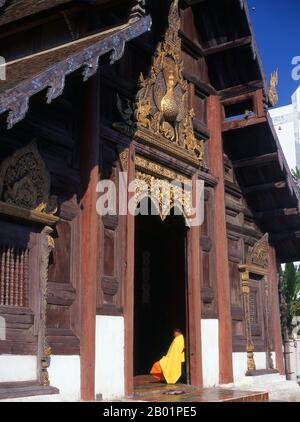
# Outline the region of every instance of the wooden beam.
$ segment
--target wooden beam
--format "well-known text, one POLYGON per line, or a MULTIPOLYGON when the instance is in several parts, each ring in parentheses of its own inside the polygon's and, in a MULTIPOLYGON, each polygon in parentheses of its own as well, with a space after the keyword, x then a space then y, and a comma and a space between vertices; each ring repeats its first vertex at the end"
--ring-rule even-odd
POLYGON ((245 159, 233 161, 233 168, 236 169, 247 167, 258 167, 275 162, 279 160, 279 156, 277 151, 273 153, 265 154, 264 155, 252 157, 245 159))
MULTIPOLYGON (((199 320, 201 323, 201 286, 200 282, 201 274, 200 250, 201 228, 200 226, 191 226, 187 233, 187 264, 188 280, 187 287, 188 309, 188 322, 189 348, 190 380, 192 385, 203 388, 202 362, 201 331, 201 327, 199 324, 199 320)), ((195 184, 198 178, 197 172, 192 178, 193 200, 193 206, 196 207, 196 199, 195 195, 196 191, 196 186, 195 184)))
POLYGON ((280 242, 286 240, 300 239, 300 230, 295 230, 291 229, 289 230, 288 230, 276 233, 270 233, 270 239, 272 243, 280 242))
POLYGON ((218 91, 218 93, 222 101, 230 98, 235 97, 242 95, 246 93, 250 93, 263 88, 263 82, 259 80, 255 80, 257 81, 252 81, 245 84, 242 84, 234 86, 218 91))
POLYGON ((245 127, 253 125, 257 125, 261 124, 266 123, 267 120, 266 117, 258 117, 254 115, 247 118, 242 118, 234 120, 226 121, 223 122, 222 128, 222 132, 225 132, 237 129, 245 128, 245 127))
MULTIPOLYGON (((134 269, 135 233, 135 217, 129 212, 127 212, 127 216, 121 217, 125 219, 125 233, 124 258, 124 311, 125 333, 125 392, 126 396, 133 396, 134 392, 134 382, 133 378, 134 374, 134 298, 134 269)), ((128 156, 128 168, 127 172, 128 178, 128 185, 135 180, 135 145, 133 141, 127 150, 128 156)), ((128 202, 133 199, 135 193, 131 192, 128 192, 128 202)))
POLYGON ((97 249, 99 244, 97 234, 98 216, 96 212, 96 204, 97 198, 96 187, 99 180, 99 77, 97 73, 85 84, 85 92, 83 112, 83 127, 81 147, 81 175, 83 191, 82 195, 81 206, 82 211, 81 216, 81 325, 80 348, 81 386, 81 400, 90 401, 95 399, 95 342, 96 320, 97 249))
POLYGON ((286 180, 282 180, 277 182, 267 183, 246 187, 242 189, 244 193, 245 194, 261 192, 263 192, 276 189, 282 189, 287 187, 287 183, 286 180))
POLYGON ((208 164, 213 175, 219 180, 214 192, 215 204, 215 209, 219 211, 214 213, 214 219, 213 223, 214 231, 216 283, 217 290, 219 321, 219 380, 220 384, 227 384, 233 382, 232 347, 232 325, 231 310, 230 287, 227 234, 225 201, 223 149, 221 128, 222 124, 221 104, 218 96, 210 96, 208 99, 208 125, 210 132, 210 139, 208 145, 208 156, 209 160, 208 164))
POLYGON ((274 248, 270 246, 269 249, 269 259, 268 280, 270 291, 271 300, 269 302, 272 319, 273 323, 271 325, 272 330, 273 334, 273 339, 275 355, 276 363, 275 361, 275 366, 281 375, 285 374, 282 342, 281 329, 280 315, 279 294, 278 289, 279 291, 279 278, 277 272, 277 264, 276 252, 274 248))
POLYGON ((253 214, 254 218, 260 219, 285 216, 290 216, 299 215, 300 217, 300 212, 298 208, 281 208, 283 209, 278 209, 268 210, 257 212, 253 214))
POLYGON ((246 46, 250 46, 252 42, 252 36, 246 36, 233 41, 228 42, 211 47, 204 49, 204 55, 206 56, 210 56, 215 54, 219 54, 225 51, 226 51, 237 48, 246 46))

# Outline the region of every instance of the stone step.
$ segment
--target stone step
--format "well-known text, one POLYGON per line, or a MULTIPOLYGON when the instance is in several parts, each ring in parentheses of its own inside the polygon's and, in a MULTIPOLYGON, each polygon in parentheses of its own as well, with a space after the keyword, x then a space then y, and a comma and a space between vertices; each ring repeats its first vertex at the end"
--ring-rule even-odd
POLYGON ((25 397, 48 395, 59 394, 59 390, 57 388, 50 386, 42 386, 36 381, 28 381, 24 382, 4 382, 0 383, 0 400, 25 397))

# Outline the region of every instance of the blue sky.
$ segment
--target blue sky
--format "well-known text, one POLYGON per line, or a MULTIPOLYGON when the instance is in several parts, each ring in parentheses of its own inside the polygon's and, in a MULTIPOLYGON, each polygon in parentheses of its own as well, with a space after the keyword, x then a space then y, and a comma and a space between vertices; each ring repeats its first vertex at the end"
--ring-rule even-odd
POLYGON ((270 73, 278 67, 279 71, 279 83, 278 87, 279 99, 278 106, 286 105, 291 102, 290 98, 292 94, 300 84, 300 81, 293 81, 291 73, 294 66, 291 63, 293 56, 300 56, 300 0, 248 0, 248 4, 252 23, 256 37, 257 43, 263 63, 267 79, 270 77, 270 73))

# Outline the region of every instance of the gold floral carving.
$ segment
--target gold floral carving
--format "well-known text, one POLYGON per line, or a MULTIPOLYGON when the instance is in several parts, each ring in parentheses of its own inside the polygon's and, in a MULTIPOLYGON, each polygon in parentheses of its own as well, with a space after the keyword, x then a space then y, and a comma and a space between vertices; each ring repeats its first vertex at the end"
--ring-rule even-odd
POLYGON ((18 216, 22 215, 26 218, 31 219, 35 216, 41 220, 47 220, 47 215, 52 223, 58 218, 53 216, 57 210, 56 196, 50 196, 50 176, 38 151, 35 140, 24 148, 18 149, 14 154, 3 161, 0 168, 0 198, 1 212, 18 216))
POLYGON ((123 149, 119 151, 119 158, 121 163, 122 171, 127 171, 128 169, 128 149, 123 149))
POLYGON ((271 106, 275 106, 278 102, 278 95, 277 91, 278 79, 278 69, 277 69, 271 74, 270 81, 270 82, 268 90, 268 99, 271 106))
POLYGON ((247 367, 248 371, 255 371, 256 367, 254 357, 254 345, 252 339, 250 311, 249 296, 250 292, 249 283, 249 271, 245 268, 241 266, 240 268, 241 274, 242 288, 243 308, 244 312, 245 330, 246 343, 247 361, 247 367))
POLYGON ((247 260, 247 264, 249 265, 253 265, 266 269, 268 268, 269 250, 269 241, 268 234, 265 234, 254 246, 248 255, 247 260))
POLYGON ((47 298, 48 284, 48 279, 49 257, 55 246, 53 236, 52 238, 53 229, 47 225, 42 231, 41 235, 42 237, 41 254, 40 277, 40 300, 38 328, 38 346, 39 368, 39 380, 41 385, 46 386, 50 385, 48 370, 50 363, 51 347, 48 345, 46 337, 47 298))
POLYGON ((156 163, 138 155, 136 155, 135 158, 135 165, 137 169, 144 170, 147 172, 150 172, 163 178, 173 181, 173 180, 177 180, 180 182, 184 182, 190 180, 189 178, 170 169, 166 167, 156 163))
POLYGON ((192 191, 187 189, 183 190, 181 183, 171 185, 167 180, 161 179, 139 171, 136 171, 135 190, 135 196, 136 206, 145 198, 149 196, 154 204, 162 220, 164 220, 170 213, 171 209, 177 206, 182 212, 188 225, 189 225, 189 221, 192 216, 192 191))

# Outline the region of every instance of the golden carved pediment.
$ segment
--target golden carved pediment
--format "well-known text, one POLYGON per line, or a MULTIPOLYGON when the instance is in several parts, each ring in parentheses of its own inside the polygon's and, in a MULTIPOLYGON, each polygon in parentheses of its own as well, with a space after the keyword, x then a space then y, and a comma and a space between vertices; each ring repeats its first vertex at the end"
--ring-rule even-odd
POLYGON ((127 135, 131 134, 142 141, 181 158, 192 161, 196 165, 204 165, 204 141, 196 138, 193 125, 194 111, 188 104, 188 83, 183 77, 183 64, 181 48, 181 40, 179 36, 180 24, 180 17, 178 7, 178 0, 174 0, 170 9, 168 21, 168 27, 163 41, 158 46, 154 55, 150 72, 148 78, 141 74, 139 81, 139 90, 133 105, 127 99, 123 100, 117 95, 117 108, 123 121, 112 124, 114 128, 121 131, 127 135))

